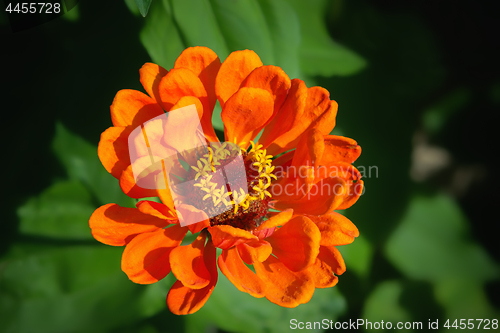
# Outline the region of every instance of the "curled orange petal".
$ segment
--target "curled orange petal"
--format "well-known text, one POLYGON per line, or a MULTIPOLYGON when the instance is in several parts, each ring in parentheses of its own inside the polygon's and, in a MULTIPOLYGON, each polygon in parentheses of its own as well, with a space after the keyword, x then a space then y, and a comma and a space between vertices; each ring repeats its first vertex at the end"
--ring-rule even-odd
POLYGON ((315 128, 319 130, 323 135, 329 134, 335 125, 335 119, 338 107, 336 102, 329 99, 329 93, 326 89, 319 87, 314 87, 304 90, 304 84, 299 81, 292 80, 291 94, 289 94, 282 107, 274 119, 269 124, 269 129, 263 133, 261 143, 267 148, 268 152, 275 155, 294 148, 297 144, 301 136, 309 130, 315 128), (269 131, 277 131, 273 134, 269 131), (291 119, 286 119, 287 115, 291 119), (292 90, 295 86, 295 90, 292 90))
POLYGON ((164 220, 168 223, 178 223, 177 217, 175 211, 173 211, 167 206, 160 203, 154 201, 142 200, 137 203, 136 206, 140 212, 154 216, 164 220))
POLYGON ((240 257, 236 248, 232 248, 227 250, 223 250, 221 255, 218 258, 218 265, 221 271, 238 290, 248 293, 257 298, 264 297, 265 284, 262 281, 256 274, 245 265, 240 257))
POLYGON ((294 272, 290 270, 280 261, 275 256, 270 256, 267 260, 261 263, 255 261, 254 266, 257 275, 264 283, 266 287, 265 296, 268 300, 283 307, 293 308, 301 304, 306 303, 310 300, 314 292, 315 284, 310 273, 305 270, 294 272))
POLYGON ((325 152, 325 141, 321 132, 317 129, 313 128, 303 135, 299 141, 292 161, 291 166, 297 168, 301 166, 318 166, 322 164, 322 159, 325 152))
POLYGON ((208 229, 212 237, 212 241, 215 247, 221 248, 222 250, 228 249, 239 244, 253 240, 258 240, 258 238, 254 235, 248 231, 227 225, 217 225, 219 226, 214 226, 208 229))
POLYGON ((200 233, 196 239, 191 244, 174 248, 170 254, 170 263, 172 272, 179 281, 181 281, 184 286, 193 289, 200 289, 205 287, 210 283, 211 277, 209 272, 204 263, 203 254, 206 238, 206 233, 200 233))
POLYGON ((332 135, 328 135, 324 137, 325 152, 324 156, 324 160, 322 160, 321 164, 326 165, 333 163, 344 162, 348 163, 352 163, 360 156, 361 152, 361 148, 355 140, 345 137, 332 135))
POLYGON ((210 111, 206 118, 211 123, 212 111, 216 103, 215 86, 215 80, 221 64, 220 60, 215 52, 206 47, 197 46, 185 49, 176 60, 175 63, 174 68, 186 68, 192 71, 196 75, 197 75, 203 84, 208 95, 209 103, 209 109, 210 111))
POLYGON ((107 171, 112 174, 115 178, 119 179, 123 171, 130 165, 130 161, 128 145, 128 137, 132 129, 131 127, 110 127, 100 135, 101 136, 98 148, 98 155, 101 162, 107 171))
POLYGON ((181 203, 176 205, 176 211, 180 222, 188 227, 193 234, 194 234, 211 225, 210 224, 209 218, 206 213, 206 212, 188 204, 181 203))
POLYGON ((247 87, 261 88, 268 91, 273 96, 274 102, 274 106, 273 117, 281 107, 286 97, 291 86, 291 82, 289 78, 286 74, 280 67, 270 65, 268 66, 262 66, 255 69, 251 72, 243 82, 242 86, 247 87))
POLYGON ((350 182, 350 187, 349 185, 348 191, 344 198, 343 202, 337 207, 338 210, 342 210, 347 209, 357 202, 357 201, 363 193, 364 189, 364 184, 363 180, 359 180, 355 183, 350 182))
POLYGON ((233 142, 234 138, 239 143, 244 143, 248 146, 250 140, 254 139, 273 114, 273 108, 274 102, 270 93, 265 90, 257 88, 249 88, 245 87, 238 90, 232 97, 228 99, 223 108, 221 115, 224 125, 226 141, 233 142))
POLYGON ((143 233, 133 238, 127 245, 122 255, 122 260, 121 265, 122 269, 133 282, 141 284, 148 284, 156 282, 164 278, 171 270, 169 256, 171 251, 175 248, 180 245, 188 229, 174 224, 173 226, 147 233, 143 233))
POLYGON ((311 266, 306 269, 311 275, 315 283, 315 288, 327 288, 332 287, 338 283, 338 277, 334 274, 341 275, 345 270, 345 265, 341 255, 339 251, 335 247, 331 247, 321 246, 318 256, 315 263, 311 266))
POLYGON ((225 103, 239 88, 244 80, 254 69, 263 65, 259 57, 254 51, 248 50, 242 50, 240 51, 235 51, 230 54, 221 65, 216 78, 215 87, 216 94, 221 106, 223 108, 225 103))
POLYGON ((244 262, 250 265, 257 261, 261 262, 266 260, 270 256, 272 252, 272 246, 266 240, 261 240, 255 241, 251 241, 237 245, 236 249, 237 248, 240 256, 244 262))
POLYGON ((260 226, 255 229, 255 231, 258 231, 275 227, 282 226, 285 224, 292 218, 293 214, 293 209, 287 209, 271 217, 267 220, 263 222, 260 226))
POLYGON ((299 271, 314 263, 318 254, 321 238, 321 234, 318 228, 309 218, 302 216, 296 216, 266 239, 271 245, 274 253, 286 267, 293 271, 299 271))
POLYGON ((163 106, 168 112, 179 100, 179 99, 185 96, 193 96, 199 99, 203 106, 203 110, 209 110, 209 106, 207 93, 203 84, 196 74, 186 68, 175 68, 162 78, 159 87, 159 92, 163 106))
POLYGON ((210 274, 211 278, 210 282, 206 287, 199 289, 192 289, 185 286, 179 281, 176 281, 170 290, 167 296, 167 305, 171 312, 178 315, 184 315, 193 313, 199 310, 206 302, 210 296, 217 282, 218 276, 216 261, 216 250, 211 241, 208 241, 203 252, 204 263, 210 274))
POLYGON ((333 212, 328 214, 317 216, 308 216, 318 227, 321 233, 321 245, 329 246, 344 245, 352 243, 355 238, 359 236, 359 232, 356 226, 346 217, 336 212, 333 212))
POLYGON ((143 213, 134 208, 122 207, 116 204, 111 203, 100 207, 94 211, 89 220, 89 224, 93 236, 97 240, 105 244, 116 246, 121 246, 125 245, 138 234, 152 232, 161 229, 169 224, 165 220, 143 213))
POLYGON ((307 95, 307 88, 304 82, 298 79, 291 80, 291 85, 285 100, 275 116, 264 129, 259 141, 264 147, 268 147, 270 145, 278 138, 292 129, 292 127, 300 122, 300 118, 304 111, 306 105, 307 95))
POLYGON ((140 81, 144 88, 151 98, 155 99, 156 102, 161 105, 161 99, 159 93, 159 85, 161 80, 168 72, 167 70, 160 66, 156 64, 150 63, 145 63, 139 71, 140 75, 140 81))
POLYGON ((158 105, 156 101, 143 93, 135 90, 127 89, 119 91, 116 95, 110 108, 111 112, 111 118, 114 126, 131 126, 135 127, 139 126, 143 123, 164 113, 163 109, 158 105))
MULTIPOLYGON (((292 208, 296 214, 321 215, 330 213, 339 207, 339 206, 344 200, 347 189, 346 183, 342 178, 337 177, 323 179, 317 183, 313 184, 301 199, 289 201, 281 200, 276 201, 273 205, 274 208, 281 210, 292 208)), ((302 189, 307 190, 307 186, 303 184, 298 188, 292 190, 302 193, 302 189)))
MULTIPOLYGON (((127 195, 132 198, 136 198, 153 197, 157 195, 156 189, 146 189, 139 186, 136 181, 131 165, 129 165, 122 173, 120 177, 120 186, 123 192, 127 195)), ((150 157, 145 157, 148 158, 150 157)))
MULTIPOLYGON (((191 96, 182 96, 171 109, 170 111, 182 108, 191 105, 195 105, 200 121, 200 123, 194 123, 190 118, 192 116, 184 116, 178 113, 174 114, 169 114, 167 117, 168 126, 171 128, 183 128, 187 126, 191 127, 186 133, 194 133, 201 123, 203 133, 208 140, 216 143, 219 140, 215 134, 211 121, 211 110, 204 110, 202 103, 197 97, 191 96), (207 121, 203 116, 205 112, 210 112, 210 121, 207 121), (176 124, 172 124, 172 122, 176 122, 176 124)), ((200 139, 196 138, 189 138, 185 136, 175 135, 170 131, 165 131, 163 139, 163 142, 167 143, 171 146, 175 147, 178 151, 182 151, 182 147, 184 146, 184 150, 189 150, 199 145, 199 142, 193 143, 187 140, 200 139)))

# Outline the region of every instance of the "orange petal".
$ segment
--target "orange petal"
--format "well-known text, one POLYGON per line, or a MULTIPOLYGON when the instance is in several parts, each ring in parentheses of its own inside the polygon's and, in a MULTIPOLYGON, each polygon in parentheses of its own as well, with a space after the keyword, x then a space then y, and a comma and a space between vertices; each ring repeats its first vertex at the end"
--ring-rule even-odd
POLYGON ((310 190, 314 181, 314 171, 312 167, 301 166, 298 168, 285 168, 284 177, 278 178, 279 179, 270 186, 270 192, 272 195, 272 200, 290 202, 298 200, 304 197, 310 190))
POLYGON ((272 228, 264 229, 256 231, 257 230, 253 230, 252 232, 258 239, 262 240, 272 235, 277 228, 275 227, 272 228))
POLYGON ((261 278, 266 287, 265 295, 268 300, 283 307, 292 308, 309 301, 314 293, 314 281, 311 276, 306 270, 295 272, 290 270, 274 256, 270 256, 267 260, 262 263, 255 261, 254 266, 257 276, 261 278))
POLYGON ((267 220, 263 222, 260 226, 255 229, 255 231, 258 231, 266 229, 275 227, 282 226, 289 221, 292 217, 293 213, 293 209, 287 209, 271 217, 267 220))
MULTIPOLYGON (((197 97, 191 96, 182 96, 177 102, 171 109, 171 111, 177 109, 194 104, 198 113, 198 114, 203 131, 208 140, 217 143, 218 139, 213 128, 211 120, 212 114, 213 109, 204 110, 201 101, 197 97), (204 113, 209 112, 209 117, 204 117, 204 113)), ((163 134, 165 135, 164 142, 171 142, 176 139, 186 141, 186 137, 172 137, 172 133, 166 132, 163 134)), ((195 130, 199 124, 195 124, 186 124, 183 126, 196 126, 195 130)), ((173 146, 177 148, 182 146, 178 143, 174 142, 173 146)), ((190 145, 186 146, 186 150, 193 149, 193 145, 189 146, 190 145)), ((182 121, 182 116, 177 115, 178 121, 182 121)), ((171 114, 168 119, 172 120, 171 114)), ((192 130, 188 132, 192 133, 192 130)), ((190 144, 187 141, 186 144, 190 144)))
POLYGON ((255 261, 262 262, 266 260, 272 252, 272 247, 267 241, 263 240, 259 240, 257 241, 251 241, 237 245, 237 248, 241 257, 246 263, 250 265, 254 263, 255 261))
POLYGON ((161 80, 168 72, 167 70, 160 66, 156 64, 150 63, 145 63, 139 71, 140 75, 140 81, 144 88, 151 98, 155 99, 155 101, 161 106, 161 99, 159 93, 159 85, 161 80))
POLYGON ((125 245, 138 234, 152 232, 160 229, 168 225, 166 221, 150 215, 142 213, 138 209, 122 207, 116 204, 111 203, 100 207, 94 211, 89 220, 89 224, 93 236, 97 240, 105 244, 116 246, 121 246, 125 245))
POLYGON ((223 108, 225 103, 239 88, 244 80, 254 69, 263 65, 259 57, 254 51, 248 50, 234 51, 227 57, 220 67, 218 74, 216 78, 215 87, 216 94, 221 106, 223 108))
POLYGON ((315 288, 328 288, 333 286, 337 284, 339 278, 334 274, 341 275, 345 270, 345 264, 339 251, 334 247, 329 247, 321 246, 318 256, 315 263, 311 266, 306 269, 311 275, 315 283, 315 288))
POLYGON ((165 165, 163 163, 163 167, 162 174, 157 176, 156 180, 157 182, 157 188, 156 192, 162 203, 168 207, 171 211, 175 211, 175 205, 171 194, 166 175, 165 165))
POLYGON ((205 265, 203 258, 203 254, 206 238, 206 233, 200 233, 196 239, 190 245, 180 246, 173 249, 170 254, 170 263, 172 272, 179 281, 181 281, 184 286, 193 289, 200 289, 206 287, 210 282, 211 278, 210 274, 205 265))
MULTIPOLYGON (((288 201, 283 201, 281 200, 274 203, 274 208, 280 210, 291 208, 293 208, 295 214, 321 215, 330 213, 334 210, 338 208, 343 201, 345 197, 347 185, 345 181, 337 176, 332 178, 326 178, 317 183, 312 186, 305 196, 298 200, 288 201)), ((301 189, 297 187, 296 191, 301 191, 301 189)))
POLYGON ((174 224, 173 226, 147 233, 143 233, 133 238, 127 245, 123 253, 121 264, 122 269, 133 282, 143 284, 148 284, 156 282, 164 278, 171 270, 169 259, 170 252, 175 248, 180 245, 188 229, 174 224))
POLYGON ((273 114, 273 106, 274 102, 272 97, 268 91, 257 88, 249 88, 245 87, 240 89, 230 98, 226 102, 222 111, 221 115, 225 131, 226 141, 233 142, 234 139, 237 139, 237 143, 246 143, 254 139, 273 114))
POLYGON ((338 163, 322 166, 316 170, 315 177, 315 182, 326 177, 337 177, 341 178, 345 181, 347 186, 343 201, 336 209, 340 210, 347 209, 355 203, 363 193, 364 187, 364 183, 361 179, 361 174, 354 166, 349 163, 343 162, 338 162, 338 163))
POLYGON ((163 77, 160 83, 159 91, 163 105, 166 110, 170 110, 179 100, 181 98, 185 96, 193 96, 198 98, 202 103, 204 112, 210 110, 209 106, 207 93, 203 84, 196 74, 186 68, 177 68, 171 70, 168 74, 163 77))
POLYGON ((210 221, 211 220, 207 219, 206 220, 191 224, 187 226, 193 235, 194 234, 195 234, 206 228, 210 226, 210 221))
POLYGON ((247 76, 243 83, 243 87, 252 87, 266 90, 273 96, 274 102, 274 107, 273 116, 277 113, 284 101, 291 86, 291 81, 284 71, 279 67, 268 65, 270 66, 262 66, 255 69, 247 76))
POLYGON ((254 272, 245 265, 240 257, 236 248, 232 248, 227 250, 223 250, 221 255, 218 258, 218 265, 221 271, 238 290, 248 293, 254 297, 259 298, 264 297, 265 284, 262 281, 254 272))
POLYGON ((294 125, 300 122, 300 118, 305 108, 307 97, 307 88, 304 82, 298 79, 293 79, 291 82, 291 86, 283 104, 269 124, 265 128, 258 142, 267 148, 272 142, 290 130, 291 130, 294 125))
POLYGON ((336 124, 336 117, 338 109, 338 105, 336 101, 330 100, 328 106, 324 112, 312 122, 309 128, 317 128, 322 134, 327 135, 333 130, 336 124))
POLYGON ((309 166, 319 166, 322 162, 322 158, 325 152, 325 141, 322 133, 318 130, 313 128, 305 133, 301 138, 298 143, 291 165, 292 167, 309 166))
POLYGON ((172 224, 178 223, 177 217, 175 211, 173 211, 167 206, 157 202, 144 200, 143 201, 139 201, 136 205, 140 212, 154 216, 164 220, 168 223, 174 223, 172 224))
POLYGON ((217 282, 218 276, 216 261, 216 250, 211 241, 208 241, 205 247, 203 254, 204 262, 206 267, 210 273, 211 279, 209 285, 201 289, 192 289, 182 285, 181 281, 176 281, 170 290, 167 296, 167 305, 172 313, 179 315, 191 314, 199 310, 206 302, 210 296, 217 282))
POLYGON ((112 174, 115 178, 119 179, 122 173, 130 164, 130 160, 128 146, 128 137, 132 129, 131 127, 110 127, 100 135, 101 136, 98 148, 98 155, 101 162, 107 171, 112 174))
POLYGON ((179 221, 183 224, 187 226, 193 234, 199 232, 206 227, 210 226, 209 218, 205 212, 191 205, 182 203, 176 205, 176 210, 179 217, 179 221), (196 220, 197 222, 192 223, 196 220))
POLYGON ((345 196, 343 202, 335 209, 342 210, 347 209, 353 205, 355 203, 356 203, 359 198, 363 193, 364 189, 364 183, 362 180, 358 180, 354 185, 351 181, 350 185, 348 189, 348 193, 345 196))
POLYGON ((340 252, 336 247, 332 246, 321 246, 324 250, 321 259, 327 263, 332 267, 333 271, 336 275, 342 275, 346 270, 345 262, 344 261, 340 252))
MULTIPOLYGON (((268 152, 274 155, 294 148, 297 144, 301 136, 309 129, 316 128, 324 135, 328 135, 335 125, 335 119, 337 111, 337 102, 329 100, 329 93, 326 89, 319 87, 312 87, 307 90, 307 96, 304 108, 293 110, 293 105, 302 100, 296 97, 291 100, 292 108, 292 113, 293 122, 285 132, 271 141, 270 138, 266 138, 264 147, 267 147, 268 152)), ((283 106, 276 118, 278 118, 282 112, 291 112, 286 100, 283 106)), ((289 121, 285 123, 288 127, 289 121)), ((282 133, 283 127, 280 131, 282 133)))
MULTIPOLYGON (((179 99, 171 109, 170 111, 178 109, 186 106, 193 105, 193 103, 196 107, 196 110, 200 119, 202 118, 204 109, 203 110, 203 106, 198 98, 194 96, 184 96, 179 99)), ((163 134, 167 135, 170 133, 165 133, 163 134)))
POLYGON ((273 254, 277 256, 286 267, 293 271, 299 271, 314 263, 318 254, 321 238, 321 234, 318 228, 309 218, 302 216, 297 216, 275 232, 266 239, 272 246, 273 250, 273 254))
POLYGON ((206 47, 197 46, 185 49, 177 59, 173 68, 187 68, 197 75, 203 84, 208 95, 210 113, 207 117, 211 122, 212 112, 216 102, 215 87, 215 80, 221 64, 220 60, 215 52, 206 47))
POLYGON ((114 126, 127 126, 132 125, 133 127, 137 127, 143 123, 164 113, 163 109, 158 105, 156 101, 145 94, 135 90, 126 89, 118 91, 110 108, 112 121, 114 126))
POLYGON ((249 232, 245 230, 226 225, 218 225, 208 229, 212 237, 212 240, 215 246, 224 250, 230 248, 239 244, 253 240, 258 240, 258 238, 249 232))
POLYGON ((321 233, 321 245, 329 246, 344 245, 352 243, 355 237, 359 237, 359 232, 356 226, 346 217, 336 212, 331 212, 333 213, 317 216, 308 216, 318 227, 321 233))
POLYGON ((137 185, 133 172, 131 164, 122 172, 120 179, 120 186, 123 192, 127 195, 132 198, 136 198, 153 197, 157 195, 157 191, 154 189, 145 189, 137 185))
POLYGON ((332 135, 328 135, 324 137, 325 153, 324 158, 320 164, 327 165, 331 163, 345 162, 351 164, 360 156, 361 152, 361 148, 355 140, 345 137, 332 135))

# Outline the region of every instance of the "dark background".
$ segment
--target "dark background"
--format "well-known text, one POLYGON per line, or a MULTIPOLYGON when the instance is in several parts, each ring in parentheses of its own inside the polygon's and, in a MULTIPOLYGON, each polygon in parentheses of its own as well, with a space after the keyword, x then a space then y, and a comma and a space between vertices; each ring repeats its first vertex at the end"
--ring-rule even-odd
MULTIPOLYGON (((365 275, 350 270, 349 254, 346 255, 347 270, 336 287, 345 300, 345 308, 330 317, 344 320, 366 317, 372 293, 384 281, 398 281, 402 287, 398 303, 409 315, 409 320, 446 319, 449 311, 436 293, 433 281, 408 274, 388 252, 386 245, 403 219, 415 196, 430 197, 438 192, 454 202, 466 221, 461 238, 482 248, 497 272, 478 284, 497 317, 500 306, 500 286, 498 276, 499 251, 497 229, 498 184, 496 157, 498 152, 496 135, 500 96, 499 8, 494 1, 329 1, 323 16, 329 33, 333 39, 354 51, 366 60, 366 67, 348 76, 307 75, 311 81, 328 89, 339 104, 338 133, 356 139, 364 150, 357 165, 377 165, 380 177, 366 179, 367 192, 348 213, 370 247, 370 262, 365 275), (445 151, 448 163, 418 178, 409 173, 415 163, 415 150, 418 145, 445 151), (432 126, 433 109, 440 125, 432 126)), ((5 13, 0 14, 2 53, 2 97, 4 167, 3 226, 0 236, 0 292, 15 298, 22 294, 11 290, 9 283, 2 284, 2 270, 9 265, 15 247, 103 246, 90 239, 67 239, 20 232, 19 207, 55 183, 72 176, 52 145, 58 124, 96 148, 102 131, 111 125, 109 106, 118 90, 126 88, 141 90, 137 69, 152 59, 138 37, 146 19, 132 13, 122 1, 81 1, 77 5, 78 17, 74 19, 60 17, 31 29, 13 33, 5 13)), ((152 332, 173 329, 163 321, 167 317, 177 328, 184 327, 181 319, 172 319, 163 309, 137 321, 152 332)), ((463 262, 463 270, 456 274, 470 275, 469 262, 463 262)), ((99 207, 99 199, 94 194, 90 202, 99 207)), ((100 328, 108 332, 118 327, 110 325, 100 328)))

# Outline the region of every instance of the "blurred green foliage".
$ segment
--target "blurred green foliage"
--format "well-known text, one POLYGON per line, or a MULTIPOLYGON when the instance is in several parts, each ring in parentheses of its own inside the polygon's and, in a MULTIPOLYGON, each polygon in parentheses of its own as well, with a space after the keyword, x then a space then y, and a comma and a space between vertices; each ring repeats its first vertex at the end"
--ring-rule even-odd
MULTIPOLYGON (((463 318, 500 318, 498 296, 487 290, 498 290, 499 268, 489 249, 478 241, 477 225, 485 226, 485 222, 470 219, 456 196, 443 191, 443 181, 415 182, 409 177, 415 132, 423 132, 428 139, 446 145, 449 141, 442 139, 452 134, 455 141, 459 140, 451 128, 481 93, 469 82, 460 82, 445 89, 450 69, 442 63, 442 51, 427 23, 409 9, 394 10, 372 6, 368 1, 314 0, 160 0, 150 1, 129 0, 104 7, 96 22, 93 7, 82 2, 76 8, 78 15, 50 23, 39 31, 56 51, 73 56, 49 61, 57 71, 39 63, 35 75, 53 83, 33 90, 39 111, 18 141, 32 155, 17 157, 21 166, 14 174, 22 180, 6 202, 13 211, 2 239, 3 250, 0 254, 0 332, 41 332, 280 332, 289 330, 290 320, 307 321, 363 319, 371 321, 421 321, 463 318), (99 244, 91 236, 87 220, 96 207, 112 202, 131 207, 137 202, 121 193, 117 180, 107 173, 98 160, 96 150, 99 134, 111 125, 107 108, 116 92, 123 88, 141 89, 137 73, 143 62, 152 61, 170 69, 183 49, 195 45, 209 46, 223 59, 235 49, 253 49, 265 63, 282 67, 289 76, 326 87, 340 106, 334 133, 355 138, 364 150, 356 166, 376 166, 377 174, 366 174, 366 194, 345 213, 359 227, 361 235, 352 245, 339 247, 348 266, 337 287, 316 291, 311 301, 294 309, 286 309, 240 292, 220 273, 216 289, 205 306, 194 315, 178 317, 167 312, 165 297, 173 281, 171 276, 151 286, 141 286, 130 282, 120 268, 121 249, 99 244), (36 165, 36 170, 24 169, 23 165, 36 165), (95 30, 88 28, 94 22, 95 30)), ((499 80, 486 83, 485 99, 498 106, 499 80)), ((457 160, 470 160, 463 147, 457 152, 450 146, 457 160)), ((220 108, 217 104, 213 124, 221 131, 220 108)))

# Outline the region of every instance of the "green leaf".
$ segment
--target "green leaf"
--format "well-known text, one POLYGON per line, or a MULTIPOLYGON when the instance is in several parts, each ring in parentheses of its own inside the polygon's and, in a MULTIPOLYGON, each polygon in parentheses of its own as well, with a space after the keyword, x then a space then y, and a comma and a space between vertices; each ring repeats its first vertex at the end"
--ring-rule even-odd
POLYGON ((18 216, 20 221, 19 230, 22 234, 68 239, 93 239, 88 224, 89 218, 95 208, 92 202, 91 197, 86 188, 79 181, 67 181, 54 184, 48 188, 37 197, 31 199, 25 204, 18 208, 18 216))
POLYGON ((224 131, 224 125, 222 121, 221 114, 222 110, 219 102, 218 99, 215 105, 212 117, 212 123, 214 127, 214 129, 222 131, 224 131))
MULTIPOLYGON (((270 302, 264 298, 258 299, 239 291, 219 270, 219 279, 212 295, 203 308, 193 315, 186 317, 186 331, 190 333, 201 332, 205 327, 215 326, 230 332, 282 332, 288 329, 292 318, 296 318, 300 321, 320 321, 325 318, 334 321, 344 311, 346 306, 345 301, 336 288, 317 289, 309 303, 300 305, 292 309, 284 308, 270 302)), ((312 330, 321 332, 324 330, 312 330)))
POLYGON ((128 325, 153 315, 165 308, 165 296, 172 281, 165 281, 149 286, 141 286, 129 281, 120 268, 120 259, 122 248, 103 246, 75 246, 47 249, 41 248, 33 254, 0 262, 0 272, 2 277, 0 287, 0 331, 4 332, 29 333, 34 332, 47 333, 108 331, 110 328, 128 325))
POLYGON ((346 47, 335 41, 330 37, 326 27, 325 18, 325 10, 328 3, 326 0, 313 0, 309 1, 295 0, 288 0, 295 10, 299 17, 301 29, 302 40, 300 48, 300 60, 301 70, 308 75, 320 75, 324 76, 341 75, 345 76, 355 74, 365 67, 366 63, 364 59, 346 47))
POLYGON ((271 64, 281 67, 287 74, 291 78, 299 78, 301 75, 300 69, 299 48, 301 39, 300 24, 298 16, 291 6, 284 0, 258 0, 265 18, 266 22, 272 41, 272 47, 276 63, 271 64))
POLYGON ((135 0, 137 6, 140 12, 143 17, 146 17, 147 14, 151 4, 152 0, 135 0))
POLYGON ((98 200, 102 204, 113 202, 123 206, 134 206, 134 200, 126 196, 120 189, 118 180, 108 173, 102 165, 97 154, 97 148, 76 135, 70 132, 61 124, 57 122, 56 127, 56 134, 53 141, 52 146, 56 156, 64 166, 70 179, 80 181, 98 200))
POLYGON ((371 322, 379 322, 382 320, 393 323, 400 322, 405 322, 411 320, 411 315, 400 305, 400 298, 402 294, 403 287, 400 281, 389 280, 382 282, 375 287, 364 303, 363 315, 362 317, 371 322))
POLYGON ((371 268, 371 264, 373 259, 373 247, 366 239, 363 235, 361 235, 355 239, 353 243, 348 245, 342 246, 338 246, 337 248, 341 253, 345 261, 348 270, 352 270, 362 277, 368 277, 371 268))
POLYGON ((135 0, 124 0, 127 7, 132 13, 133 14, 137 16, 140 15, 140 12, 135 2, 135 0))
POLYGON ((214 12, 209 0, 171 0, 173 17, 178 28, 187 46, 206 46, 213 50, 221 59, 225 59, 229 53, 227 45, 218 23, 214 12))
POLYGON ((142 43, 148 52, 153 62, 163 67, 168 69, 172 68, 176 59, 185 48, 186 46, 183 41, 174 21, 173 22, 172 13, 169 2, 166 0, 161 1, 155 1, 151 6, 151 11, 147 18, 145 25, 140 34, 140 38, 142 43))
POLYGON ((439 302, 445 306, 449 317, 464 316, 469 317, 473 314, 480 316, 491 315, 492 310, 482 289, 483 284, 500 276, 500 271, 498 265, 494 263, 482 247, 470 240, 465 217, 452 199, 444 195, 436 195, 428 197, 415 196, 400 224, 389 238, 385 248, 388 259, 405 274, 413 279, 431 282, 434 286, 439 302))
POLYGON ((265 65, 276 65, 273 49, 273 41, 262 10, 256 1, 246 0, 233 1, 229 2, 224 0, 211 0, 212 7, 229 50, 238 50, 249 49, 255 51, 259 56, 265 65))

